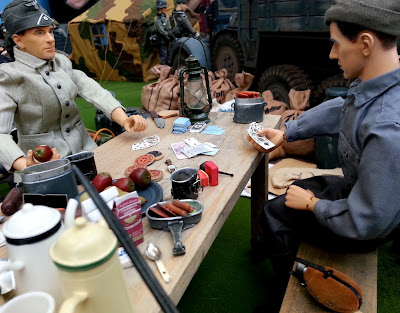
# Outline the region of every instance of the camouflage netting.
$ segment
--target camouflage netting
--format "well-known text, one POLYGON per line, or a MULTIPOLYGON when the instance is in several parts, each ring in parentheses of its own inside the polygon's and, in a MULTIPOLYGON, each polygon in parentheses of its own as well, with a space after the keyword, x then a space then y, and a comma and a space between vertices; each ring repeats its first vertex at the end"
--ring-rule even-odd
MULTIPOLYGON (((148 38, 148 26, 153 23, 156 15, 155 0, 99 0, 95 5, 81 15, 72 20, 68 25, 73 49, 70 58, 77 66, 91 77, 101 80, 126 81, 148 81, 158 78, 152 74, 148 71, 155 65, 160 63, 158 52, 151 47, 148 38)), ((168 0, 168 14, 174 7, 174 0, 168 0)))

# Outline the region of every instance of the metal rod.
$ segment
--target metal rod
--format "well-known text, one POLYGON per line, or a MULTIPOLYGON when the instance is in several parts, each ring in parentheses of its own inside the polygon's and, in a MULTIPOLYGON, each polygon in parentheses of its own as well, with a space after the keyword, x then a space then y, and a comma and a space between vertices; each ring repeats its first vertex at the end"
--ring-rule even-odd
POLYGON ((234 174, 221 171, 219 171, 219 174, 222 174, 227 175, 233 177, 234 175, 234 174))
POLYGON ((74 172, 89 194, 112 230, 121 244, 125 249, 132 262, 151 291, 164 312, 169 313, 179 313, 172 301, 162 288, 137 248, 128 235, 115 215, 110 210, 95 188, 74 163, 72 166, 74 172))

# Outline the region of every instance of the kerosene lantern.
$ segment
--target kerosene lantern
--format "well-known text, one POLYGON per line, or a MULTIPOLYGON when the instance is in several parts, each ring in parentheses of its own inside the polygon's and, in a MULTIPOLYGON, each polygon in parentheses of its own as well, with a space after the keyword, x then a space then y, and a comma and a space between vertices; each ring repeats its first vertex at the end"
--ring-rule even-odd
POLYGON ((179 73, 181 96, 180 108, 182 115, 189 118, 192 124, 199 122, 209 122, 208 114, 212 107, 212 102, 208 76, 208 69, 204 66, 200 65, 199 61, 195 56, 191 55, 185 60, 186 66, 179 73), (184 74, 188 72, 188 77, 186 87, 184 85, 184 74), (201 75, 204 71, 206 87, 204 85, 201 75))

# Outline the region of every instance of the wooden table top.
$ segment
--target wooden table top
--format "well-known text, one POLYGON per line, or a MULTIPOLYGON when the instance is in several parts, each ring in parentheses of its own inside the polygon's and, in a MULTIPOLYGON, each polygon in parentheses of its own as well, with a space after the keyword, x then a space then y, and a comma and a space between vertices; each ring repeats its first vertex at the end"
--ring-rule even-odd
MULTIPOLYGON (((195 133, 173 134, 172 129, 175 118, 165 119, 165 128, 161 129, 156 127, 153 120, 148 119, 148 127, 144 132, 136 133, 124 133, 97 148, 94 153, 98 173, 104 171, 110 173, 113 178, 124 177, 124 169, 134 164, 134 160, 139 156, 153 150, 159 151, 164 154, 164 158, 151 164, 147 169, 157 169, 163 171, 164 177, 159 183, 163 189, 163 200, 172 200, 170 174, 164 161, 169 158, 179 168, 188 167, 199 168, 200 164, 211 159, 218 167, 220 171, 234 173, 233 177, 219 174, 219 186, 206 187, 197 199, 204 204, 202 219, 193 227, 182 232, 182 242, 186 249, 186 254, 182 256, 172 256, 173 240, 171 233, 150 228, 147 218, 143 218, 144 242, 137 247, 145 259, 145 248, 150 241, 155 244, 162 250, 162 260, 171 276, 171 281, 168 285, 163 281, 156 267, 155 262, 146 259, 148 264, 164 289, 176 305, 179 301, 230 213, 246 184, 264 156, 257 152, 246 139, 248 124, 238 124, 233 122, 233 114, 227 113, 210 113, 211 125, 217 125, 227 131, 220 136, 195 133), (170 147, 171 143, 180 142, 192 136, 201 142, 209 142, 215 144, 220 151, 214 156, 199 156, 189 159, 178 160, 170 147), (157 134, 161 138, 160 143, 147 149, 132 151, 131 147, 133 143, 139 143, 143 138, 157 134)), ((125 275, 133 307, 137 313, 160 312, 160 307, 135 267, 124 269, 125 275)), ((264 121, 260 123, 263 127, 276 128, 280 122, 280 116, 272 115, 264 115, 264 121)), ((4 246, 0 250, 0 257, 4 252, 4 246)))

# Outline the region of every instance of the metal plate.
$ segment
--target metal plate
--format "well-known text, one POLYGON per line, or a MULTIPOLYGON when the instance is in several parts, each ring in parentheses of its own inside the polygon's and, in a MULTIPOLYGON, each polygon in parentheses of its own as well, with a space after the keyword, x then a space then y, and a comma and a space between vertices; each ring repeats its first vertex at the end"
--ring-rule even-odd
POLYGON ((163 196, 163 191, 161 186, 157 183, 153 181, 152 181, 149 187, 143 190, 141 190, 137 191, 139 195, 140 196, 146 199, 147 201, 141 208, 142 215, 145 215, 147 209, 152 205, 156 203, 161 201, 163 196))

